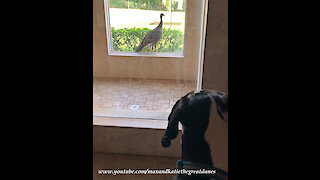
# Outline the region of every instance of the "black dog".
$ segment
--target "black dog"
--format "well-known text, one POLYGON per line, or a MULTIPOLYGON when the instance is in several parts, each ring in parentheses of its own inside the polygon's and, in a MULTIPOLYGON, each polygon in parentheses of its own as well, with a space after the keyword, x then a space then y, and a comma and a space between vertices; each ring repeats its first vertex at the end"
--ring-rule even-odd
POLYGON ((206 140, 205 134, 209 124, 210 117, 216 112, 222 120, 227 121, 228 107, 228 95, 221 92, 209 90, 203 90, 199 92, 190 92, 175 103, 168 118, 168 127, 162 139, 162 147, 169 147, 171 144, 171 140, 177 137, 178 131, 178 122, 181 122, 183 127, 182 142, 182 150, 181 159, 178 164, 180 168, 187 165, 197 167, 200 169, 204 168, 209 169, 214 169, 219 172, 214 175, 209 177, 205 176, 192 175, 192 176, 184 175, 186 176, 180 175, 176 179, 219 179, 218 175, 227 177, 227 173, 222 170, 215 168, 212 160, 210 146, 206 140))

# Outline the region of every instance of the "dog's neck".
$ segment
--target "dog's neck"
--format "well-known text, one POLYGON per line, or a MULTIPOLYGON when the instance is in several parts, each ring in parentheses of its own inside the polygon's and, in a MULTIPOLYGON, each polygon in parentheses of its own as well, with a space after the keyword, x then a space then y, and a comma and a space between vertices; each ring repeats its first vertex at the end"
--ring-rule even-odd
MULTIPOLYGON (((217 105, 214 99, 211 97, 210 113, 208 121, 208 127, 205 132, 199 131, 193 131, 195 128, 183 126, 182 143, 182 161, 191 161, 207 165, 213 165, 213 158, 218 161, 217 166, 222 164, 220 161, 224 162, 226 153, 220 151, 227 149, 226 144, 216 140, 218 139, 223 139, 227 138, 227 130, 224 130, 227 126, 226 122, 223 121, 218 114, 217 109, 217 105), (214 154, 222 154, 223 157, 218 157, 214 154), (221 129, 216 128, 223 128, 224 131, 221 132, 221 129)), ((223 170, 227 170, 223 163, 223 170)))
POLYGON ((198 135, 193 134, 195 133, 190 133, 188 132, 188 128, 185 127, 184 132, 182 135, 182 142, 181 147, 182 145, 182 157, 181 157, 183 161, 190 161, 202 164, 211 166, 213 165, 211 155, 210 149, 208 144, 204 138, 204 136, 198 135))

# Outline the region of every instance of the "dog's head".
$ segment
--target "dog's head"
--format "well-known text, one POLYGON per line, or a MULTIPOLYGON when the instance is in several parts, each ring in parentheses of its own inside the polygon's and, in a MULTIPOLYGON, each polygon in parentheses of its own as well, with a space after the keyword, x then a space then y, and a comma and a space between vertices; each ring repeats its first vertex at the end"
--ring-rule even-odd
POLYGON ((228 107, 228 95, 218 91, 207 90, 203 90, 199 92, 192 91, 187 94, 177 101, 173 107, 171 112, 168 118, 168 124, 167 129, 162 139, 162 147, 170 147, 172 139, 176 138, 178 131, 178 123, 181 122, 181 123, 187 131, 191 132, 200 136, 203 136, 208 126, 210 113, 210 109, 213 98, 216 103, 217 107, 217 112, 222 119, 227 119, 228 107))

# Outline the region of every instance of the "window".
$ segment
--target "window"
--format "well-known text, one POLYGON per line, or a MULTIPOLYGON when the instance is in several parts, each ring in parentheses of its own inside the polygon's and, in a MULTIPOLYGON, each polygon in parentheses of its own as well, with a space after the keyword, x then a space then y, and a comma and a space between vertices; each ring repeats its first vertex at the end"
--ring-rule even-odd
POLYGON ((109 55, 147 56, 162 57, 184 57, 185 23, 186 0, 105 0, 106 29, 109 55), (148 42, 156 42, 154 45, 145 43, 143 45, 139 46, 147 34, 153 29, 162 30, 162 37, 161 35, 161 31, 157 31, 146 38, 148 42), (159 26, 162 18, 162 26, 159 26), (139 48, 142 51, 136 52, 139 48), (160 40, 156 40, 161 36, 160 40), (161 13, 165 16, 160 16, 161 13))
MULTIPOLYGON (((114 1, 114 8, 110 8, 112 0, 94 0, 93 27, 93 67, 94 77, 93 94, 94 108, 93 106, 94 117, 101 119, 111 119, 117 121, 121 119, 132 120, 157 120, 166 123, 169 114, 175 102, 188 92, 201 89, 202 75, 202 71, 206 18, 207 0, 185 0, 179 5, 181 1, 169 0, 171 1, 154 0, 154 2, 170 2, 172 11, 167 12, 166 6, 155 7, 150 3, 140 5, 138 0, 122 0, 114 1), (118 34, 119 38, 131 38, 131 36, 123 36, 123 34, 128 34, 128 32, 122 32, 124 28, 130 29, 131 17, 122 13, 118 13, 122 20, 114 21, 112 15, 113 10, 141 12, 140 16, 145 17, 155 21, 143 24, 139 28, 137 23, 133 23, 133 30, 129 33, 136 33, 135 29, 142 28, 144 25, 149 26, 156 27, 160 19, 160 13, 164 13, 166 18, 163 22, 174 22, 175 20, 170 21, 170 12, 173 20, 175 13, 183 13, 181 24, 175 26, 172 24, 165 24, 164 28, 173 30, 181 28, 183 35, 183 46, 181 50, 162 52, 163 46, 157 45, 157 52, 152 52, 152 48, 146 47, 140 52, 135 52, 135 46, 139 45, 140 39, 131 49, 122 51, 114 48, 112 37, 112 27, 119 30, 118 34), (151 18, 150 11, 155 11, 157 16, 151 18)), ((158 121, 150 122, 158 125, 158 121)), ((163 34, 162 38, 166 38, 163 34)))

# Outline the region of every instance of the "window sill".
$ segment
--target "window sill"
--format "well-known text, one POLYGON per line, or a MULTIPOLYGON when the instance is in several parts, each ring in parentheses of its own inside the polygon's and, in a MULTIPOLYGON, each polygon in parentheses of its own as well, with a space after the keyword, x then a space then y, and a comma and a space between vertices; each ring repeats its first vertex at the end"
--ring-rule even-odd
POLYGON ((176 58, 184 58, 184 54, 176 53, 167 53, 151 52, 120 52, 112 52, 108 54, 112 56, 117 56, 134 57, 156 57, 171 58, 169 57, 176 58))
MULTIPOLYGON (((168 121, 162 120, 149 119, 141 118, 142 119, 138 118, 118 117, 112 117, 95 115, 93 117, 93 125, 95 126, 99 126, 118 127, 122 127, 137 128, 156 129, 162 130, 166 130, 168 123, 168 121)), ((179 130, 182 130, 182 127, 180 123, 179 124, 179 130)))

